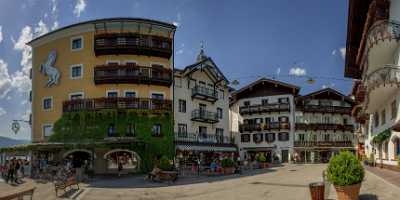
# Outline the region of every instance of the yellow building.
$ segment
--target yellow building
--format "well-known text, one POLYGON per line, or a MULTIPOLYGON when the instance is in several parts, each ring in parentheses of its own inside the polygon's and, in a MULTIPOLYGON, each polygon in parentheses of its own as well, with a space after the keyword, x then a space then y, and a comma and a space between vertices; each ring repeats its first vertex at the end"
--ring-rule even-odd
POLYGON ((152 164, 152 157, 159 157, 173 149, 172 100, 173 87, 172 83, 174 37, 176 27, 171 24, 153 20, 132 18, 112 18, 88 21, 64 27, 44 35, 29 42, 33 53, 32 84, 32 143, 50 144, 46 151, 38 152, 38 159, 44 158, 49 159, 78 157, 82 160, 90 158, 94 163, 95 171, 108 172, 115 168, 115 163, 121 158, 128 168, 132 166, 132 171, 147 168, 152 164), (88 155, 82 157, 77 152, 88 155), (116 148, 122 151, 109 151, 116 148), (65 144, 71 144, 67 149, 65 144), (64 146, 58 148, 56 144, 64 146), (145 166, 140 166, 142 162, 145 166))

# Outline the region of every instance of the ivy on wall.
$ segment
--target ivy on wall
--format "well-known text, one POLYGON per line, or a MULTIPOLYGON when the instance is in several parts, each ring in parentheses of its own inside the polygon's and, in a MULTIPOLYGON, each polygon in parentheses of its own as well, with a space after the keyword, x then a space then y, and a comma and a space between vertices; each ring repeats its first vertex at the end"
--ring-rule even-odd
POLYGON ((146 110, 140 111, 126 111, 120 112, 111 109, 92 112, 78 112, 64 113, 62 117, 54 124, 53 135, 49 138, 49 142, 57 142, 73 144, 77 145, 82 144, 89 146, 113 149, 114 148, 125 148, 137 152, 141 158, 142 162, 141 165, 142 171, 147 171, 151 170, 156 159, 162 156, 166 156, 171 159, 174 154, 174 140, 172 114, 168 112, 154 114, 146 110), (108 134, 108 130, 111 124, 115 126, 115 133, 112 137, 128 137, 128 126, 134 127, 134 131, 135 139, 143 143, 134 142, 126 144, 107 143, 108 134), (161 136, 153 136, 152 129, 154 124, 161 124, 161 136), (99 145, 98 142, 104 142, 99 145))

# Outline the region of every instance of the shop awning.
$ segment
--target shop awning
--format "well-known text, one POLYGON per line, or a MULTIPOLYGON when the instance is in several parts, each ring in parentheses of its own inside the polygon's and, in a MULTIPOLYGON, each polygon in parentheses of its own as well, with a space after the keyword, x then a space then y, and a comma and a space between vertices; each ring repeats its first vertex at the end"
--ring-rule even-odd
POLYGON ((217 152, 235 152, 237 151, 236 147, 230 147, 212 146, 207 146, 189 145, 176 145, 176 149, 183 151, 200 151, 217 152))

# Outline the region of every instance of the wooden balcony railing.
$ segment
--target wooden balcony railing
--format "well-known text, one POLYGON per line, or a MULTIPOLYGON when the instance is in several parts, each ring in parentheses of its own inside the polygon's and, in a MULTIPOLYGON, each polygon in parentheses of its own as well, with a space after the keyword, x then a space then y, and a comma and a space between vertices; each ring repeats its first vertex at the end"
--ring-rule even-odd
POLYGON ((102 98, 80 99, 64 101, 63 104, 63 112, 67 112, 90 111, 94 111, 104 109, 137 109, 142 110, 161 111, 165 111, 172 112, 172 100, 163 100, 147 98, 120 97, 106 97, 102 98))
POLYGON ((94 38, 94 50, 96 56, 105 55, 113 55, 128 54, 141 55, 154 56, 166 58, 170 58, 172 54, 172 39, 163 37, 133 33, 105 33, 101 34, 96 34, 94 38))
POLYGON ((391 86, 398 86, 400 83, 400 66, 388 64, 368 74, 366 81, 367 82, 368 92, 382 85, 386 87, 391 86))
POLYGON ((194 86, 196 87, 192 88, 192 98, 202 99, 203 100, 211 102, 214 102, 218 100, 218 93, 215 89, 202 86, 194 86))
POLYGON ((94 71, 94 80, 95 84, 117 84, 124 83, 147 84, 169 86, 172 84, 172 70, 164 68, 159 68, 142 66, 138 66, 133 64, 134 65, 103 65, 95 66, 94 71))
POLYGON ((364 85, 360 84, 357 87, 357 89, 355 93, 355 101, 359 103, 360 103, 364 102, 366 95, 367 89, 364 85))
POLYGON ((277 103, 275 104, 269 104, 259 105, 241 106, 239 109, 239 113, 243 115, 244 114, 253 114, 257 113, 274 112, 289 112, 290 110, 290 105, 286 103, 277 103))
POLYGON ((234 139, 230 137, 221 135, 202 133, 175 133, 175 143, 180 144, 187 144, 208 145, 229 146, 234 146, 234 139))
POLYGON ((294 141, 294 146, 297 147, 352 147, 354 146, 352 142, 353 141, 294 141))
POLYGON ((242 132, 263 131, 261 130, 277 130, 290 129, 290 123, 286 122, 268 122, 270 123, 254 124, 240 124, 239 127, 239 131, 242 132))
POLYGON ((200 122, 209 123, 215 123, 219 122, 219 120, 217 114, 217 113, 204 110, 198 109, 196 109, 192 111, 191 116, 191 120, 200 122))
POLYGON ((338 131, 336 130, 345 131, 354 131, 354 126, 352 125, 334 124, 315 123, 308 123, 310 124, 302 123, 297 123, 295 124, 296 130, 329 130, 338 131))
POLYGON ((327 113, 342 114, 346 114, 350 115, 351 113, 352 108, 351 107, 335 106, 314 105, 296 105, 296 109, 304 112, 319 113, 327 113))

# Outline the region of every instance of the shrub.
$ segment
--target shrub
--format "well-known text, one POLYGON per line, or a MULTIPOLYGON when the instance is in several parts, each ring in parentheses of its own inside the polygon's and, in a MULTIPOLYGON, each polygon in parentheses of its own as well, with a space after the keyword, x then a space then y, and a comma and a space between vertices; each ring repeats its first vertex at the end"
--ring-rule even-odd
POLYGON ((265 158, 264 154, 262 154, 257 157, 257 161, 262 163, 266 162, 266 156, 265 158))
POLYGON ((344 151, 333 157, 329 162, 327 173, 328 180, 336 186, 343 186, 352 185, 356 184, 361 183, 364 177, 364 168, 353 153, 346 151, 344 151))
POLYGON ((173 165, 172 165, 170 160, 165 156, 162 156, 159 162, 159 168, 164 171, 169 171, 173 170, 173 165))
POLYGON ((234 166, 234 161, 232 159, 228 158, 224 158, 221 162, 222 169, 223 168, 229 168, 234 166))

